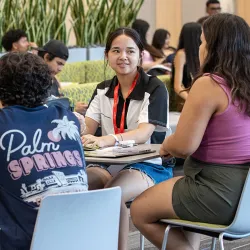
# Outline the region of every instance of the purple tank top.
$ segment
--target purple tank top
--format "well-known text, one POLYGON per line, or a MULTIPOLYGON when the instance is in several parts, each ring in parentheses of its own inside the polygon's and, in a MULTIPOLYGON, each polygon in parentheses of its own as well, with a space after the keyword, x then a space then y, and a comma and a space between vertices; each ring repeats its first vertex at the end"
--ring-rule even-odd
MULTIPOLYGON (((201 142, 200 146, 192 156, 197 159, 206 162, 224 164, 241 164, 245 163, 250 162, 250 117, 244 113, 239 111, 237 107, 232 102, 230 90, 225 80, 217 75, 210 76, 216 81, 226 94, 229 100, 229 104, 225 111, 222 113, 212 116, 208 124, 201 142)), ((209 74, 203 74, 206 75, 211 75, 209 74)))

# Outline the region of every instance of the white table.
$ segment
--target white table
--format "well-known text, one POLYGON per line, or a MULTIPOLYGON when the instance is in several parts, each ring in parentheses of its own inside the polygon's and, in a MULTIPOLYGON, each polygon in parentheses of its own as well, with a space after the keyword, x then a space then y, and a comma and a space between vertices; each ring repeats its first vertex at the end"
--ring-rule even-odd
POLYGON ((89 163, 103 163, 109 165, 124 165, 131 164, 144 161, 147 160, 160 157, 159 152, 159 151, 161 144, 152 144, 150 145, 152 150, 155 150, 155 152, 142 154, 136 155, 124 156, 115 158, 101 157, 95 157, 85 156, 85 161, 89 163))

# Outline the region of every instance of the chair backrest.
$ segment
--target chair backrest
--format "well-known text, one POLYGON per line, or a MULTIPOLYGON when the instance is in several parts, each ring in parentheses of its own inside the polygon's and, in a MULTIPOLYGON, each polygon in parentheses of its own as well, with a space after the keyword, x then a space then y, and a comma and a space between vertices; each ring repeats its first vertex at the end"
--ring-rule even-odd
POLYGON ((120 211, 121 199, 121 189, 118 187, 114 188, 83 192, 50 196, 46 197, 42 202, 39 210, 31 245, 31 250, 56 250, 54 249, 66 250, 70 249, 75 250, 82 250, 86 249, 97 250, 118 250, 118 238, 120 211))
POLYGON ((249 169, 242 192, 241 196, 236 213, 235 217, 233 221, 226 231, 228 232, 232 232, 235 234, 245 234, 250 233, 250 218, 249 214, 250 208, 250 169, 249 169))

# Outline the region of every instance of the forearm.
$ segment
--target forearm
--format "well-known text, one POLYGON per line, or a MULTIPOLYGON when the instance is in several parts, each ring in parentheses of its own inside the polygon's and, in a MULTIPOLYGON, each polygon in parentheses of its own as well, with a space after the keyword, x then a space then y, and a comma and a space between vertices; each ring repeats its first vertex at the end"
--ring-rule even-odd
POLYGON ((184 159, 188 156, 183 152, 180 151, 182 151, 180 147, 179 149, 177 144, 176 146, 176 141, 174 137, 174 134, 171 135, 166 138, 165 139, 162 145, 163 149, 167 152, 173 156, 178 158, 182 158, 184 159))
POLYGON ((179 87, 179 85, 174 88, 176 94, 178 94, 182 99, 186 100, 188 96, 188 91, 186 91, 186 90, 183 86, 182 88, 182 84, 181 83, 179 87))
POLYGON ((93 132, 92 130, 91 132, 91 128, 90 130, 86 124, 84 132, 80 135, 84 136, 82 135, 92 134, 93 135, 92 131, 93 132))
POLYGON ((119 141, 121 141, 134 140, 136 144, 137 143, 139 144, 144 143, 148 140, 151 135, 146 133, 140 133, 140 130, 138 129, 136 129, 128 132, 127 132, 119 134, 117 134, 119 141))
POLYGON ((141 129, 136 129, 128 132, 110 135, 107 135, 99 137, 99 140, 97 136, 96 138, 99 142, 98 143, 100 147, 114 146, 116 142, 116 137, 118 141, 133 140, 138 144, 142 144, 146 142, 149 138, 152 135, 148 133, 145 133, 145 131, 141 131, 141 129))
POLYGON ((99 123, 93 119, 89 117, 86 116, 85 119, 85 123, 86 127, 83 135, 85 135, 89 134, 93 135, 95 134, 98 127, 99 127, 99 123))
POLYGON ((134 143, 142 144, 148 141, 153 132, 155 128, 155 126, 151 124, 147 124, 147 126, 141 127, 137 127, 139 128, 130 131, 118 134, 117 135, 119 140, 123 141, 126 140, 133 140, 136 142, 134 143))

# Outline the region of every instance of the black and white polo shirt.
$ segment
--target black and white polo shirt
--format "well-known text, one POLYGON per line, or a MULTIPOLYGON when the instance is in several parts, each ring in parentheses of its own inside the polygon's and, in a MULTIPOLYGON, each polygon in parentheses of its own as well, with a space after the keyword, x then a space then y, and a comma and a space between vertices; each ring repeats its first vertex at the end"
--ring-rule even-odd
MULTIPOLYGON (((140 76, 134 89, 126 99, 125 122, 124 132, 136 129, 140 123, 150 123, 156 125, 155 131, 147 143, 161 144, 165 138, 168 127, 168 118, 169 114, 168 99, 168 93, 164 84, 156 77, 147 75, 142 69, 139 69, 140 76)), ((104 81, 97 85, 90 102, 86 115, 99 123, 102 130, 102 135, 114 134, 113 119, 114 87, 119 83, 116 75, 113 79, 104 81)), ((120 88, 119 90, 119 101, 117 109, 117 127, 120 128, 120 123, 124 101, 120 88)))

